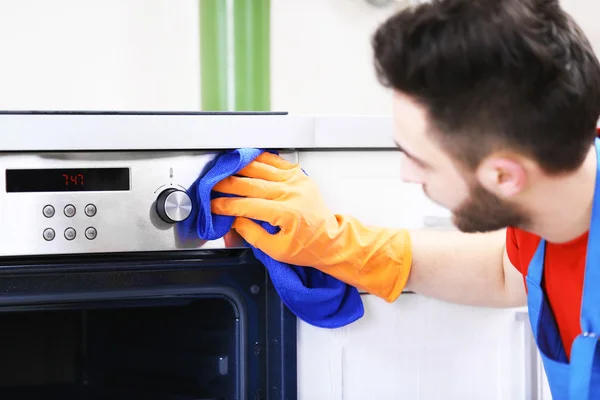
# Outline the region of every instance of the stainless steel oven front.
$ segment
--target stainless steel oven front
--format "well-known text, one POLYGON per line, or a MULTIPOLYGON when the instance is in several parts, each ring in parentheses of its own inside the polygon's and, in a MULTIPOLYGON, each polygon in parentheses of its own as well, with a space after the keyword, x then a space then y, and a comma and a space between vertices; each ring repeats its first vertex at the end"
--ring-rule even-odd
MULTIPOLYGON (((143 152, 86 152, 8 153, 0 154, 0 164, 6 173, 0 175, 0 187, 5 188, 0 194, 0 220, 6 229, 0 229, 0 256, 109 253, 126 252, 173 251, 188 249, 215 249, 240 246, 240 241, 231 234, 223 239, 206 242, 180 238, 173 227, 175 223, 187 217, 191 211, 191 202, 187 190, 216 156, 215 151, 179 152, 143 152)), ((283 157, 295 162, 297 156, 295 152, 281 152, 283 157)))
MULTIPOLYGON (((193 208, 188 187, 204 172, 218 150, 148 151, 29 151, 0 153, 0 223, 0 387, 0 399, 138 399, 195 400, 296 399, 296 318, 283 306, 264 269, 233 232, 218 241, 180 239, 175 228, 177 222, 188 217, 193 208)), ((295 162, 295 152, 282 152, 283 156, 295 162)))

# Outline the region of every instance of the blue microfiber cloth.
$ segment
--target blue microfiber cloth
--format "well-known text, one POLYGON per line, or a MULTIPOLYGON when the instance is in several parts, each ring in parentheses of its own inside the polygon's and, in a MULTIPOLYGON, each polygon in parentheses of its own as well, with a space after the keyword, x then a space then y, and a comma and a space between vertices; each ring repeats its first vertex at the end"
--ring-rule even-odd
MULTIPOLYGON (((257 248, 252 247, 255 257, 265 265, 276 290, 284 303, 297 317, 314 326, 325 328, 337 328, 352 323, 364 315, 363 304, 357 289, 314 268, 296 266, 276 261, 257 248)), ((205 240, 214 240, 222 237, 230 230, 235 218, 231 216, 212 215, 210 202, 212 198, 230 196, 212 191, 213 186, 225 178, 236 174, 265 150, 251 148, 243 148, 226 152, 218 156, 207 171, 196 180, 189 190, 194 206, 194 211, 191 216, 180 224, 179 231, 197 233, 198 238, 205 240)), ((279 232, 279 228, 262 221, 256 221, 268 232, 272 234, 279 232)))

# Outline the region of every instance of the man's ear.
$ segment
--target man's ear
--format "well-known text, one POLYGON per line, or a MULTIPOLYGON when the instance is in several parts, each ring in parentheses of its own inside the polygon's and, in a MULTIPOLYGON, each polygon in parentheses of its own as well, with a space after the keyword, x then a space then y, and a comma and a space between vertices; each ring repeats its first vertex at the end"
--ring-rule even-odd
POLYGON ((480 184, 486 189, 500 198, 507 199, 511 198, 524 191, 527 185, 527 171, 524 163, 519 160, 507 157, 492 156, 483 160, 478 167, 476 171, 476 176, 480 184))

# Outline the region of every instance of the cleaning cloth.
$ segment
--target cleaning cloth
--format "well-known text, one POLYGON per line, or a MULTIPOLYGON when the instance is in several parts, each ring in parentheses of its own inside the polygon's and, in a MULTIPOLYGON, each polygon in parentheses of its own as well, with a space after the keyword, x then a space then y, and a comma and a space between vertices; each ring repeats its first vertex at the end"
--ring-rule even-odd
MULTIPOLYGON (((357 289, 331 276, 311 267, 296 266, 278 262, 260 250, 247 244, 252 250, 254 255, 266 268, 276 290, 285 305, 300 319, 313 326, 325 328, 337 328, 350 324, 363 316, 364 312, 363 304, 357 289)), ((216 157, 209 169, 197 179, 189 189, 194 208, 192 215, 180 224, 180 232, 193 232, 202 240, 213 240, 223 237, 232 227, 235 217, 211 214, 211 199, 230 195, 214 192, 213 187, 223 179, 236 174, 265 150, 250 148, 242 148, 223 153, 216 157)), ((257 221, 268 233, 275 234, 280 228, 263 221, 257 221)))

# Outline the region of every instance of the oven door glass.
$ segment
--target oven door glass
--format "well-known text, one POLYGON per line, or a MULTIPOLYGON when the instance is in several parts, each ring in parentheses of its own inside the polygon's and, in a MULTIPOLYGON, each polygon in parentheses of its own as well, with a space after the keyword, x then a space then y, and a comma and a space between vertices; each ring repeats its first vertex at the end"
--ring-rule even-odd
POLYGON ((39 307, 0 313, 0 399, 48 399, 179 400, 198 400, 235 399, 240 378, 237 367, 241 341, 238 313, 233 303, 223 297, 167 297, 163 299, 85 303, 39 307))

